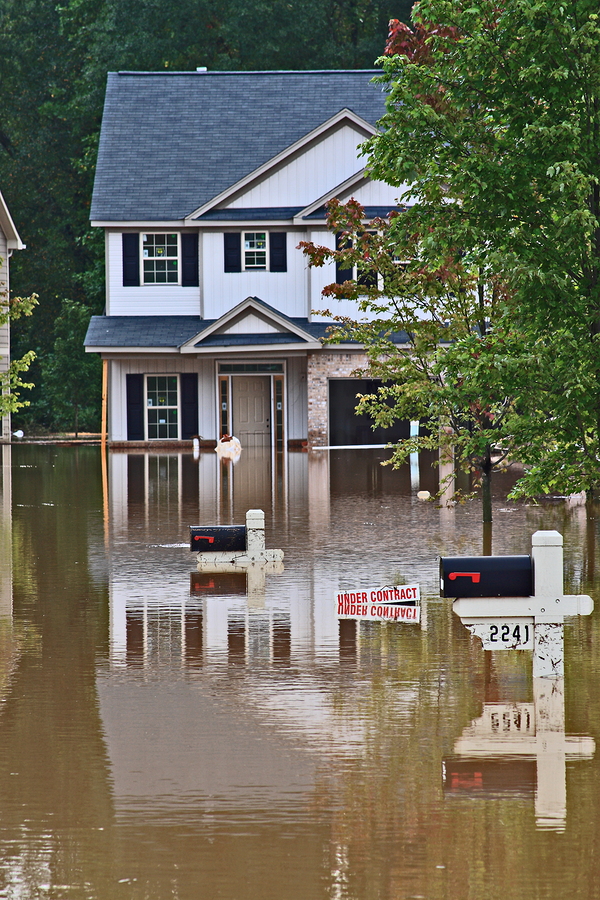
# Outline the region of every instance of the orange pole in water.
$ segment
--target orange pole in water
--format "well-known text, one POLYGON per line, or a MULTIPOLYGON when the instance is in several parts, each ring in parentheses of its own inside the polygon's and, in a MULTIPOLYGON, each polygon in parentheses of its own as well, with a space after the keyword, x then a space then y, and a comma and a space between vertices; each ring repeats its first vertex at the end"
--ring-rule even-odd
POLYGON ((108 383, 108 360, 104 359, 102 362, 102 395, 101 418, 101 458, 102 480, 103 506, 103 517, 105 546, 108 550, 109 534, 109 513, 108 490, 107 451, 107 405, 108 383))
POLYGON ((102 361, 102 388, 101 411, 101 439, 103 446, 106 442, 107 438, 107 405, 108 383, 108 360, 104 359, 102 361))

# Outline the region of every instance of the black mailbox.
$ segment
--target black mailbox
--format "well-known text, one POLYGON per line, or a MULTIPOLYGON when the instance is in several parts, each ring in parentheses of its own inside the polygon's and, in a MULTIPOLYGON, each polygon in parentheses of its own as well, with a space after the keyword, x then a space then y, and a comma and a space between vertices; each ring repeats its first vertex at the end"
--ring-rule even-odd
POLYGON ((246 551, 246 526, 190 526, 190 551, 198 552, 229 551, 246 551))
POLYGON ((503 597, 528 597, 533 593, 532 563, 530 555, 517 556, 455 557, 440 558, 440 596, 448 598, 503 597))

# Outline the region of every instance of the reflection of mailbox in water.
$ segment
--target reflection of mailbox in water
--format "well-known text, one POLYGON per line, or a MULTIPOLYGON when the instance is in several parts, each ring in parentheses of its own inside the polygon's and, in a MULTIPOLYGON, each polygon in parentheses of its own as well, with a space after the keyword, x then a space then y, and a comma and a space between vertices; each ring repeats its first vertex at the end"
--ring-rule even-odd
POLYGON ((529 797, 535 795, 537 774, 537 763, 535 758, 480 758, 448 757, 443 760, 443 785, 445 794, 457 796, 478 797, 487 797, 505 794, 514 796, 529 797))
POLYGON ((190 551, 201 552, 228 551, 246 551, 246 526, 190 526, 190 551))
POLYGON ((494 597, 529 597, 533 592, 532 566, 531 557, 527 555, 517 556, 462 557, 440 557, 440 593, 442 597, 451 598, 494 597))
POLYGON ((246 572, 208 573, 199 571, 190 573, 190 596, 208 597, 213 596, 246 596, 247 591, 246 572))

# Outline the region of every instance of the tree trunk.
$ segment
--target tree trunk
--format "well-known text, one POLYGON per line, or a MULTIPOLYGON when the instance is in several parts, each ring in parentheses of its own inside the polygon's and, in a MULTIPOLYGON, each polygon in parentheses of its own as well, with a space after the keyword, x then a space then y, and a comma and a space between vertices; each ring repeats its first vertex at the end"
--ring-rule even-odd
POLYGON ((489 522, 483 522, 483 536, 483 547, 482 556, 492 556, 492 521, 489 522))
POLYGON ((491 483, 491 471, 482 471, 481 479, 482 487, 482 503, 483 523, 492 523, 492 506, 491 483))

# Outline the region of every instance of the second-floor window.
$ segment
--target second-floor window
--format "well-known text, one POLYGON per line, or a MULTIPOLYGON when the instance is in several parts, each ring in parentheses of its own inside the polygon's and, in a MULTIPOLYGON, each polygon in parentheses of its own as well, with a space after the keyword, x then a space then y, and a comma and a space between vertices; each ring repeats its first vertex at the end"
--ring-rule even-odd
POLYGON ((199 269, 198 232, 184 232, 180 233, 168 232, 142 233, 130 231, 122 233, 123 271, 123 287, 137 287, 141 285, 166 285, 186 287, 199 287, 199 269))
POLYGON ((243 264, 244 270, 267 270, 267 232, 243 232, 243 244, 244 248, 243 257, 243 264))
POLYGON ((177 233, 143 233, 142 237, 143 284, 177 284, 179 280, 179 243, 177 233))
POLYGON ((224 272, 238 272, 267 271, 273 273, 287 272, 287 234, 282 231, 254 231, 226 232, 224 236, 224 272))
MULTIPOLYGON (((341 284, 349 280, 356 280, 359 285, 366 287, 374 287, 378 286, 380 280, 378 274, 369 267, 363 270, 359 265, 348 266, 346 269, 343 264, 338 261, 336 264, 336 283, 341 284)), ((352 239, 343 237, 341 234, 336 234, 336 250, 351 249, 353 245, 352 239)), ((375 234, 375 232, 365 232, 368 234, 375 234)))

